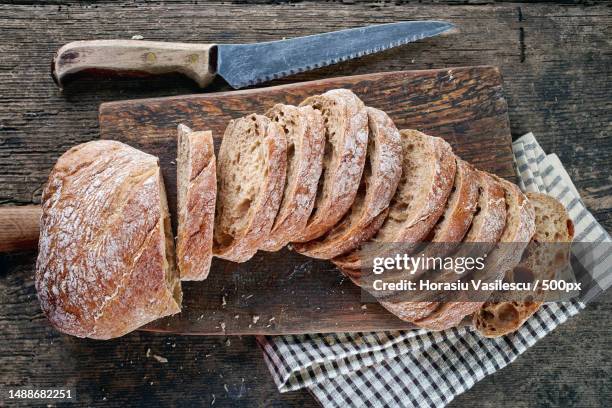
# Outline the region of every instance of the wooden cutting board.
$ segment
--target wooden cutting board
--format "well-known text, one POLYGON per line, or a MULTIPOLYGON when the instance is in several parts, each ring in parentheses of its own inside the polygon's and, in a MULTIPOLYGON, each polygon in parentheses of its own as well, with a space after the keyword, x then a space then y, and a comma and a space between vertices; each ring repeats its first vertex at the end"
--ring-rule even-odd
MULTIPOLYGON (((386 111, 400 128, 414 128, 447 140, 458 155, 480 168, 510 179, 514 177, 506 101, 503 96, 501 75, 496 67, 465 67, 437 70, 389 72, 337 78, 258 89, 106 103, 100 106, 100 129, 102 138, 118 140, 160 157, 171 211, 175 214, 176 190, 176 127, 181 122, 197 130, 212 129, 217 149, 228 121, 252 112, 263 113, 276 103, 298 104, 306 97, 340 87, 352 89, 366 104, 386 111)), ((285 249, 277 253, 260 252, 249 262, 238 264, 215 259, 208 280, 201 282, 188 282, 183 284, 184 295, 183 310, 180 314, 151 323, 144 330, 173 333, 210 335, 283 334, 339 332, 405 329, 414 327, 390 314, 369 298, 362 298, 360 290, 349 281, 329 262, 310 259, 285 249)))

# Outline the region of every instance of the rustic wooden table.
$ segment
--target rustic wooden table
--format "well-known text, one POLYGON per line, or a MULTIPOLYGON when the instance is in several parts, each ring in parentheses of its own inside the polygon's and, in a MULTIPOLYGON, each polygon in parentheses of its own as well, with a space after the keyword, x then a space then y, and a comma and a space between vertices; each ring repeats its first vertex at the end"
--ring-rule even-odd
MULTIPOLYGON (((504 75, 512 132, 515 137, 532 130, 547 152, 556 152, 575 182, 587 206, 607 229, 612 229, 612 9, 609 4, 524 4, 452 1, 413 5, 349 2, 309 2, 255 5, 188 1, 149 1, 0 0, 0 205, 38 204, 45 177, 58 156, 72 145, 97 138, 97 107, 102 101, 198 92, 189 81, 181 79, 79 82, 60 94, 49 77, 49 61, 55 49, 65 42, 81 39, 124 38, 140 35, 149 40, 228 42, 264 41, 367 24, 409 19, 447 19, 459 25, 462 34, 429 40, 347 63, 286 79, 276 83, 381 71, 486 64, 498 65, 504 75)), ((134 333, 118 340, 103 342, 70 338, 50 329, 39 308, 32 280, 35 252, 0 256, 0 386, 76 387, 79 402, 88 406, 146 404, 216 406, 316 406, 315 400, 305 391, 278 393, 252 337, 187 337, 134 333), (160 362, 151 355, 164 356, 168 361, 160 362)), ((612 405, 612 352, 610 346, 610 302, 596 303, 538 343, 512 365, 478 383, 472 390, 456 399, 450 406, 533 407, 564 406, 596 407, 612 405)))

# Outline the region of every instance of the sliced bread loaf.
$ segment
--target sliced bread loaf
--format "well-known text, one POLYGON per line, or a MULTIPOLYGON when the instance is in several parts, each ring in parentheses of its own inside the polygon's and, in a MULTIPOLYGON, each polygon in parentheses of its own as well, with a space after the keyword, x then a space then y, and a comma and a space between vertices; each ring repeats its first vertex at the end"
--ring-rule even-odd
MULTIPOLYGON (((533 234, 533 243, 529 248, 523 260, 506 275, 506 280, 515 282, 548 279, 554 278, 555 274, 567 265, 569 261, 570 245, 538 246, 537 243, 571 243, 574 233, 573 223, 563 205, 552 197, 539 193, 527 193, 527 198, 535 210, 535 234, 533 234)), ((486 302, 473 316, 473 325, 484 337, 499 337, 517 330, 523 325, 525 321, 537 311, 542 304, 541 293, 538 299, 529 299, 524 301, 486 302)), ((528 235, 524 233, 523 238, 528 235)))
POLYGON ((292 246, 296 251, 310 257, 325 259, 330 259, 353 249, 376 233, 376 224, 379 228, 385 218, 379 216, 386 210, 391 199, 395 193, 401 174, 401 165, 402 151, 399 132, 387 114, 377 109, 367 107, 369 132, 367 152, 367 160, 364 170, 361 184, 349 213, 328 233, 315 240, 300 244, 296 243, 292 246), (373 222, 377 217, 379 222, 373 222))
POLYGON ((452 188, 456 167, 455 157, 449 144, 440 138, 429 136, 415 130, 402 130, 400 139, 402 146, 402 172, 399 184, 389 206, 389 215, 375 236, 365 245, 369 248, 359 248, 347 254, 333 259, 335 264, 345 269, 358 270, 367 265, 373 256, 381 256, 380 251, 392 250, 393 243, 405 243, 409 245, 419 243, 425 239, 444 211, 445 205, 452 188))
POLYGON ((345 89, 335 89, 320 95, 308 98, 299 106, 311 106, 322 113, 325 129, 325 144, 323 160, 323 170, 320 179, 314 207, 306 226, 299 234, 293 237, 292 242, 307 242, 319 237, 327 232, 347 213, 354 201, 360 182, 366 159, 366 154, 368 135, 368 121, 365 105, 353 92, 345 89))
POLYGON ((177 187, 177 211, 178 215, 177 242, 177 262, 182 280, 204 280, 208 275, 211 263, 214 219, 217 188, 216 175, 216 162, 212 135, 211 131, 202 131, 194 132, 188 127, 184 125, 178 125, 177 187))
POLYGON ((277 123, 262 115, 253 114, 230 122, 224 134, 219 153, 217 166, 218 192, 214 232, 213 255, 235 262, 245 262, 255 254, 260 245, 269 235, 281 202, 286 175, 286 142, 283 132, 277 123))
POLYGON ((314 206, 317 189, 322 170, 323 154, 325 143, 325 130, 321 113, 310 106, 297 107, 288 105, 277 104, 265 114, 273 121, 279 124, 287 140, 287 174, 282 202, 269 236, 263 243, 260 248, 267 251, 278 251, 283 247, 294 237, 300 234, 305 228, 314 206))

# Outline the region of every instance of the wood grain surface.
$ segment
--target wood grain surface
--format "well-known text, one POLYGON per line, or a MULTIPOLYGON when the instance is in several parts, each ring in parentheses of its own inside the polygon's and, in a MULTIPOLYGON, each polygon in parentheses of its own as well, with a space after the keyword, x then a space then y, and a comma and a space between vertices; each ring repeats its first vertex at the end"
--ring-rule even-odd
MULTIPOLYGON (((306 98, 336 88, 352 89, 366 104, 387 112, 400 129, 408 128, 417 129, 449 141, 458 155, 478 167, 505 177, 513 178, 511 139, 500 74, 495 67, 468 67, 436 70, 394 72, 335 78, 249 90, 105 103, 100 106, 100 132, 102 138, 122 141, 159 157, 164 176, 170 209, 176 222, 176 170, 177 124, 184 123, 196 130, 212 130, 217 150, 229 120, 255 112, 264 113, 276 103, 298 104, 306 98)), ((241 265, 214 259, 207 281, 186 284, 182 313, 153 322, 147 326, 147 330, 191 334, 288 334, 368 331, 413 328, 412 324, 401 321, 370 299, 362 299, 361 290, 346 280, 330 262, 313 260, 284 249, 281 253, 259 252, 255 258, 241 265)))
MULTIPOLYGON (((426 1, 417 4, 315 1, 261 5, 170 0, 160 1, 0 0, 0 203, 8 205, 39 204, 41 188, 59 155, 75 144, 98 138, 98 106, 103 101, 197 93, 195 84, 182 78, 112 82, 105 80, 75 82, 60 94, 49 77, 50 56, 64 43, 79 39, 143 37, 148 40, 203 42, 249 42, 270 40, 368 24, 414 19, 446 19, 460 26, 461 34, 431 39, 358 60, 280 80, 275 84, 373 72, 488 64, 499 66, 504 79, 504 93, 508 104, 511 130, 514 138, 532 130, 546 151, 558 153, 587 206, 608 231, 612 228, 612 99, 612 14, 608 0, 534 4, 460 0, 426 1)), ((81 340, 60 334, 49 327, 39 308, 33 284, 34 251, 0 256, 0 335, 5 353, 0 353, 0 384, 4 386, 75 386, 80 405, 97 406, 172 405, 222 407, 313 407, 318 406, 307 390, 279 394, 253 337, 193 337, 137 332, 120 339, 104 342, 81 340), (167 357, 168 363, 158 362, 153 355, 167 357)), ((477 383, 473 388, 448 404, 452 407, 612 407, 612 351, 609 346, 612 308, 609 299, 592 305, 540 341, 509 366, 477 383)), ((27 402, 14 402, 8 406, 32 406, 27 402)), ((228 89, 221 83, 216 84, 216 90, 228 89)))

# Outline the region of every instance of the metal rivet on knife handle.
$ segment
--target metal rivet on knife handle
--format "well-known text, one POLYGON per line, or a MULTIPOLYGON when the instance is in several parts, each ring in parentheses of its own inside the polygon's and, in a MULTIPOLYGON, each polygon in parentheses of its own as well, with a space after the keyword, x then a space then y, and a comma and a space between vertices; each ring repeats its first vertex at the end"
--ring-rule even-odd
POLYGON ((70 77, 83 72, 104 73, 113 73, 138 76, 145 75, 155 75, 173 73, 180 73, 194 80, 200 87, 204 87, 212 81, 216 73, 216 44, 200 44, 178 43, 132 40, 95 40, 91 41, 78 41, 69 43, 60 48, 53 60, 52 69, 52 77, 61 88, 70 77))

